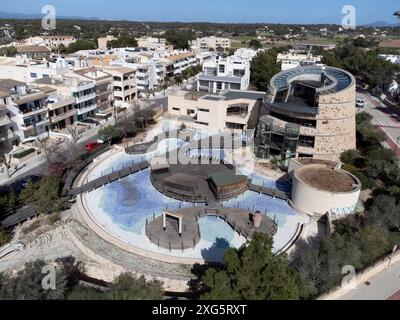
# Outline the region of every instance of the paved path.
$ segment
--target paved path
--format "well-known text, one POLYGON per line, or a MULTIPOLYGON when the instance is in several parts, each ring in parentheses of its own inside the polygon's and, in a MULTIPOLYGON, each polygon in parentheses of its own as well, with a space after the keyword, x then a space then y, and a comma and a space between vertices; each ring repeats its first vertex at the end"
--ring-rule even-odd
POLYGON ((383 132, 387 135, 388 139, 386 143, 389 149, 396 150, 397 155, 400 156, 400 145, 398 140, 397 140, 400 135, 400 122, 395 119, 391 116, 393 114, 400 115, 400 112, 392 107, 388 106, 381 102, 375 97, 373 97, 367 94, 359 93, 358 92, 357 96, 363 97, 366 102, 366 106, 363 108, 358 110, 358 112, 366 112, 370 114, 373 118, 372 123, 375 125, 383 132))
POLYGON ((359 286, 355 289, 350 291, 346 294, 342 296, 340 300, 382 300, 395 299, 400 300, 400 262, 391 266, 383 272, 372 278, 368 282, 363 284, 359 286))

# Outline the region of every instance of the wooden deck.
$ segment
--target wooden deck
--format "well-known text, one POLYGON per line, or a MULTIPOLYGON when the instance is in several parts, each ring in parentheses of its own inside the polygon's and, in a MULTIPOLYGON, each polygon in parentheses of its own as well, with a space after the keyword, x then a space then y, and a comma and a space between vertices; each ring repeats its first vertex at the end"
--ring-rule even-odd
POLYGON ((198 223, 198 219, 208 216, 216 216, 222 219, 231 226, 234 231, 247 239, 251 239, 254 233, 263 233, 272 236, 277 232, 277 224, 269 218, 263 215, 262 225, 258 228, 254 228, 250 222, 250 214, 256 215, 252 211, 234 208, 224 208, 217 204, 215 208, 205 207, 197 207, 181 209, 172 212, 183 216, 183 234, 179 236, 176 224, 172 223, 167 224, 167 229, 163 231, 163 220, 162 216, 156 218, 151 221, 147 221, 146 228, 146 236, 155 244, 162 248, 170 250, 183 250, 192 249, 197 245, 201 238, 201 232, 198 223))

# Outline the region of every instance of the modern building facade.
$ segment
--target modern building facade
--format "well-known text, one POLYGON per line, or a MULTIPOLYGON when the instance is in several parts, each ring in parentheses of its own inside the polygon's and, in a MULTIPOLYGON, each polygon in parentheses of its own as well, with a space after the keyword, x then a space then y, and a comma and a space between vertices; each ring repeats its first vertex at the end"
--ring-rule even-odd
POLYGON ((209 94, 204 92, 188 91, 181 90, 172 95, 168 96, 168 109, 169 115, 187 124, 188 127, 207 129, 212 131, 237 130, 241 131, 255 128, 258 119, 259 109, 266 94, 265 92, 245 91, 233 90, 221 92, 220 94, 209 94))
POLYGON ((4 154, 8 154, 12 149, 14 144, 14 134, 12 124, 6 108, 7 99, 9 96, 8 92, 0 91, 0 155, 4 154))
POLYGON ((111 67, 106 69, 106 72, 113 76, 113 97, 116 104, 123 102, 131 102, 135 97, 137 95, 136 78, 135 76, 136 70, 131 68, 118 67, 112 68, 111 67))
POLYGON ((287 167, 290 158, 297 157, 310 157, 316 159, 320 159, 336 161, 344 151, 356 148, 355 107, 356 93, 354 76, 344 70, 328 67, 303 67, 281 72, 272 78, 266 104, 262 110, 256 136, 256 153, 259 158, 266 159, 272 154, 281 156, 282 165, 287 167))
POLYGON ((224 38, 212 36, 208 37, 198 38, 190 43, 194 50, 205 50, 222 51, 229 50, 231 47, 231 40, 228 38, 224 38))
POLYGON ((93 81, 95 85, 96 98, 97 110, 98 115, 102 115, 106 116, 112 114, 112 110, 111 106, 113 98, 113 76, 106 72, 100 70, 94 67, 90 68, 75 70, 74 73, 76 74, 83 80, 93 81))
POLYGON ((251 60, 235 56, 231 56, 224 58, 217 56, 211 61, 205 62, 203 65, 203 72, 197 76, 197 91, 205 91, 216 94, 224 90, 247 90, 250 84, 250 61, 251 60))
POLYGON ((51 131, 57 132, 58 130, 62 130, 69 126, 74 124, 77 120, 77 111, 75 108, 75 99, 71 97, 64 97, 56 95, 51 95, 48 100, 49 101, 48 108, 48 115, 50 123, 50 127, 51 131))
POLYGON ((284 71, 304 66, 315 66, 322 62, 322 56, 315 56, 311 53, 307 53, 305 52, 293 50, 285 53, 279 53, 277 56, 277 63, 281 62, 281 70, 284 71))
POLYGON ((8 96, 3 101, 6 106, 8 116, 11 121, 13 134, 15 138, 16 143, 22 142, 23 143, 33 141, 38 138, 48 135, 50 128, 47 110, 47 101, 48 95, 45 91, 32 89, 28 87, 25 83, 7 79, 0 80, 0 90, 6 92, 8 96))

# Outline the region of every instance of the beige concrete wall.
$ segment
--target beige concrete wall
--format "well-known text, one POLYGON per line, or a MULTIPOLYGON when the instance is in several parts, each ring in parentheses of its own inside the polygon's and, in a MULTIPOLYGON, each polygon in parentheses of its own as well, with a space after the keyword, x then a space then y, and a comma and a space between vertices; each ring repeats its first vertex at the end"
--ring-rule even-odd
POLYGON ((226 100, 214 100, 198 99, 197 101, 191 100, 187 100, 184 96, 176 95, 168 96, 168 111, 171 116, 187 116, 187 111, 191 109, 195 111, 193 115, 198 114, 197 122, 208 123, 208 125, 199 127, 208 128, 214 131, 226 129, 226 122, 231 122, 245 125, 245 129, 250 128, 254 128, 258 120, 259 102, 254 100, 241 99, 225 101, 226 100), (243 103, 249 105, 249 111, 246 117, 242 118, 239 117, 227 116, 227 108, 232 105, 240 104, 243 103), (200 111, 200 109, 205 109, 210 111, 208 112, 200 111), (179 111, 175 111, 174 108, 179 108, 179 111))
MULTIPOLYGON (((293 175, 292 194, 292 202, 295 207, 302 212, 305 212, 311 215, 317 214, 318 215, 324 215, 332 209, 339 208, 347 208, 356 205, 360 196, 361 187, 350 192, 345 192, 341 193, 337 192, 331 192, 318 189, 303 182, 298 176, 297 171, 295 171, 293 175)), ((309 165, 306 167, 322 167, 318 165, 309 165)))
POLYGON ((315 151, 315 158, 319 159, 334 160, 339 160, 341 153, 356 148, 356 132, 355 121, 356 111, 355 104, 356 96, 355 83, 348 88, 337 93, 321 96, 319 102, 320 114, 316 117, 317 121, 315 151))

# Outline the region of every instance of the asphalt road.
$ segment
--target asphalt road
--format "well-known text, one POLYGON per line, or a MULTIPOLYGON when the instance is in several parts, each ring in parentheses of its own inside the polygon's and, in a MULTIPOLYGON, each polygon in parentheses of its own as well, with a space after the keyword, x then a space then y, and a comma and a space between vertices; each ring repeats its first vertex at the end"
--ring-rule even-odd
POLYGON ((367 112, 373 116, 373 124, 375 125, 387 135, 388 139, 386 142, 389 148, 395 151, 400 157, 400 123, 398 119, 400 119, 400 109, 396 109, 389 106, 387 106, 368 94, 358 93, 358 97, 363 97, 366 102, 366 106, 362 109, 358 109, 358 112, 367 112))

